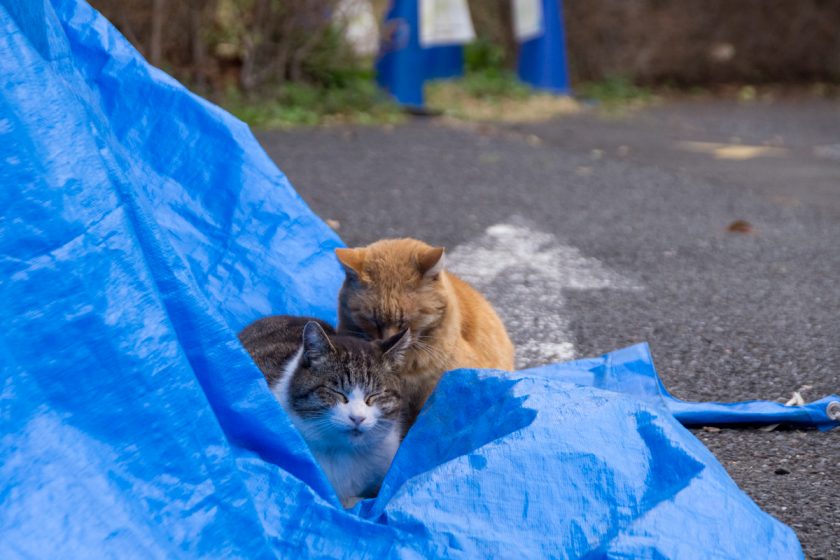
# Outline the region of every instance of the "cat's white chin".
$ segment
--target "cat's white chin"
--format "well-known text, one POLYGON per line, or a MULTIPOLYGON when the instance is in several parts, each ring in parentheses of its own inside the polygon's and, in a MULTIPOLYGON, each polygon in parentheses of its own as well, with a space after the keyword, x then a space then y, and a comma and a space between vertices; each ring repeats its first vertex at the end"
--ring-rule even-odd
MULTIPOLYGON (((342 426, 337 426, 328 433, 319 432, 317 437, 306 437, 311 449, 326 453, 356 452, 371 449, 381 444, 388 434, 388 430, 370 428, 365 430, 352 429, 342 426)), ((306 427, 301 426, 305 432, 306 427)))
POLYGON ((363 449, 373 447, 379 445, 386 435, 379 430, 371 430, 373 429, 363 430, 354 429, 352 430, 346 430, 341 433, 339 437, 348 448, 357 449, 363 449))
POLYGON ((398 426, 393 424, 386 430, 370 430, 353 439, 346 434, 343 434, 344 443, 340 445, 320 446, 313 446, 313 452, 315 456, 345 507, 351 506, 355 497, 372 497, 382 482, 400 443, 398 426))

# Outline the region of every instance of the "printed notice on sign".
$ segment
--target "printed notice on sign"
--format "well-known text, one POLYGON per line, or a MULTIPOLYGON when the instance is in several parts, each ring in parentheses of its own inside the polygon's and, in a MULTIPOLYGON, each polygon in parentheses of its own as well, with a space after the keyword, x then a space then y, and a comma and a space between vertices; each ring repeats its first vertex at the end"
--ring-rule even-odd
POLYGON ((528 41, 537 37, 543 34, 543 13, 541 0, 513 0, 511 5, 512 9, 513 28, 516 39, 520 42, 528 41))
POLYGON ((464 44, 475 39, 475 33, 470 14, 467 0, 420 0, 419 4, 420 16, 420 45, 423 47, 464 44))

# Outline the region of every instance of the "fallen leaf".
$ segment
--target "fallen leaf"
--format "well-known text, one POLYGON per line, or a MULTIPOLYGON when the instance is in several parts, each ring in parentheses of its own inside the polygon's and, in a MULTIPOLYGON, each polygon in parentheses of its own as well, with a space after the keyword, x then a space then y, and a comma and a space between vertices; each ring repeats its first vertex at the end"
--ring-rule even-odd
POLYGON ((727 231, 732 233, 736 233, 749 234, 754 232, 754 229, 750 222, 742 219, 734 221, 727 227, 727 231))

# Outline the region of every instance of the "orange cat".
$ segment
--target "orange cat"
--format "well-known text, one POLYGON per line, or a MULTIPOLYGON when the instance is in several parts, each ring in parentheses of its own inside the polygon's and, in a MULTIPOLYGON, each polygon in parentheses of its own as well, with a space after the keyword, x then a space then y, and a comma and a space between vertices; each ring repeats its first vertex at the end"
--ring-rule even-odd
POLYGON ((412 343, 406 355, 402 375, 406 381, 412 421, 445 371, 462 367, 492 368, 510 370, 514 368, 514 348, 500 319, 488 301, 467 283, 444 269, 444 248, 430 246, 420 241, 406 238, 381 240, 363 248, 336 249, 336 255, 346 270, 346 278, 339 295, 339 333, 366 337, 372 339, 385 339, 406 328, 410 330, 412 343))

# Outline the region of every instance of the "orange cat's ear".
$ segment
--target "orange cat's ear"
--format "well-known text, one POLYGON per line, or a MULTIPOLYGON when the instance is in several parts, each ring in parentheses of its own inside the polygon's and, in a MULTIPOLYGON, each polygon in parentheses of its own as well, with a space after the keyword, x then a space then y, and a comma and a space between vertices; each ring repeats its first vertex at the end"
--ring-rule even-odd
POLYGON ((445 256, 443 247, 430 248, 419 254, 417 259, 418 265, 418 269, 425 279, 437 279, 444 268, 445 262, 445 256))
POLYGON ((336 248, 335 251, 336 257, 348 273, 352 273, 358 276, 361 273, 364 261, 363 254, 361 249, 341 248, 336 248))

